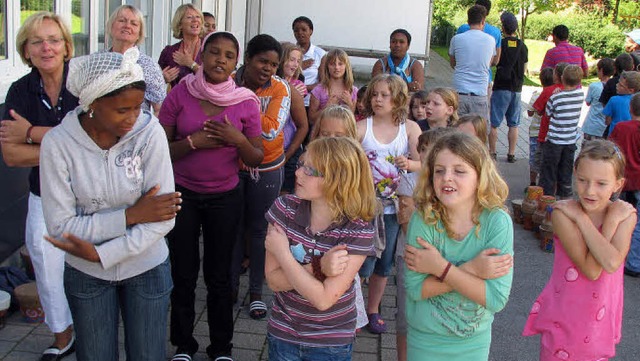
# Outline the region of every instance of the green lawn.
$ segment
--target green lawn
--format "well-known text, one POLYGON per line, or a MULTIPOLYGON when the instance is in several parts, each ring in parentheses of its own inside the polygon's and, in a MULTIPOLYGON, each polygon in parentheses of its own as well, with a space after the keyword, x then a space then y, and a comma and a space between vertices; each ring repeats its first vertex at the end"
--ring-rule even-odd
MULTIPOLYGON (((72 15, 71 33, 74 34, 83 32, 83 28, 82 25, 83 21, 81 17, 74 15, 72 15)), ((37 11, 27 10, 23 10, 20 15, 21 19, 21 23, 24 23, 24 20, 28 17, 34 13, 38 12, 37 11)))
MULTIPOLYGON (((526 39, 525 43, 528 49, 528 57, 529 61, 527 66, 528 72, 525 77, 524 85, 531 86, 540 86, 538 74, 547 50, 553 47, 553 43, 540 40, 534 40, 526 39)), ((448 52, 448 48, 443 46, 432 46, 432 50, 447 60, 449 59, 448 52)), ((587 86, 591 83, 598 80, 598 78, 594 76, 590 76, 582 80, 583 85, 587 86)), ((495 67, 492 67, 492 71, 495 73, 495 67)))

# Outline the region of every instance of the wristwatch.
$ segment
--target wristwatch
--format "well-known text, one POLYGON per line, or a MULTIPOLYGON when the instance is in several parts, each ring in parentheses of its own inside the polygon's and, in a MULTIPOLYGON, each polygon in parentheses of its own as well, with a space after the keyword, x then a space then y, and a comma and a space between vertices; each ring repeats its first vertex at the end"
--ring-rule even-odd
POLYGON ((195 62, 194 61, 190 67, 191 70, 195 72, 195 67, 196 67, 199 65, 195 62))
POLYGON ((34 144, 34 142, 31 136, 31 133, 34 127, 35 126, 30 126, 27 131, 26 134, 26 143, 29 144, 34 144))

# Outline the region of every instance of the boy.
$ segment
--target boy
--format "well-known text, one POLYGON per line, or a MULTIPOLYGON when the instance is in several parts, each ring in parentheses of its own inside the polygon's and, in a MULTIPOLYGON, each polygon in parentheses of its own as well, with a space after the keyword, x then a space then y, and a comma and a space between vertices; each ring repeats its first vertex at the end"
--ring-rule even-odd
POLYGON ((583 124, 582 130, 584 135, 584 140, 601 139, 606 128, 605 115, 602 113, 604 105, 598 101, 601 95, 605 84, 615 73, 615 67, 614 60, 609 58, 604 58, 597 62, 597 74, 600 81, 592 83, 589 87, 585 101, 590 108, 583 124))
POLYGON ((576 146, 578 124, 584 95, 580 87, 583 71, 578 65, 568 65, 563 71, 561 79, 563 89, 550 97, 547 103, 545 111, 549 118, 549 125, 545 143, 543 147, 543 157, 541 177, 541 184, 545 195, 554 195, 561 199, 572 197, 572 177, 574 157, 576 146))
MULTIPOLYGON (((529 153, 530 185, 533 186, 537 185, 537 178, 540 171, 540 167, 542 155, 542 151, 538 141, 539 132, 541 120, 541 115, 535 110, 534 105, 541 95, 539 91, 536 90, 532 95, 527 108, 527 113, 530 118, 529 137, 529 145, 530 149, 529 153)), ((540 72, 539 79, 543 88, 543 90, 554 85, 554 68, 545 68, 540 72)))
POLYGON ((507 160, 510 164, 515 162, 515 149, 517 141, 521 112, 520 107, 525 68, 528 61, 528 50, 526 46, 516 35, 518 24, 515 15, 509 12, 503 12, 501 16, 502 28, 505 35, 501 47, 501 56, 497 68, 490 103, 490 113, 491 129, 489 135, 489 144, 490 152, 495 160, 497 136, 497 129, 506 116, 508 130, 508 151, 507 160))
POLYGON ((640 73, 633 71, 625 71, 620 75, 620 79, 616 87, 616 91, 618 95, 612 96, 603 110, 603 114, 606 116, 605 121, 608 126, 609 124, 609 133, 612 133, 617 123, 623 121, 631 119, 631 115, 629 110, 631 97, 634 93, 640 91, 640 73))

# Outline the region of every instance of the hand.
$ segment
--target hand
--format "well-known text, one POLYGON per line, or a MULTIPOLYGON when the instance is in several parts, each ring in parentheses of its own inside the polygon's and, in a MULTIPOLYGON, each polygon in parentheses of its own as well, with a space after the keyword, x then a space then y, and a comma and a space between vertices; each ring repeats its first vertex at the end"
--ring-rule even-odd
POLYGON ((400 169, 407 171, 409 167, 409 158, 403 155, 399 156, 398 156, 394 159, 396 167, 397 167, 400 169))
POLYGON ((585 212, 577 201, 571 200, 565 200, 561 201, 558 201, 553 204, 554 211, 560 211, 566 215, 572 222, 577 223, 580 217, 586 216, 585 212))
POLYGON ((243 143, 246 139, 243 133, 240 132, 228 119, 227 115, 225 115, 224 122, 216 121, 209 121, 204 125, 210 132, 209 138, 214 140, 220 143, 225 144, 231 145, 237 147, 243 143))
POLYGON ((420 90, 420 84, 416 81, 418 80, 415 80, 408 84, 408 90, 411 92, 416 92, 420 90))
POLYGON ((220 148, 226 145, 223 140, 221 141, 212 137, 214 131, 213 124, 217 122, 212 120, 207 120, 204 124, 203 129, 191 134, 191 139, 196 149, 209 149, 220 148))
POLYGON ((346 90, 345 90, 340 94, 338 95, 339 99, 340 102, 351 107, 352 103, 352 95, 350 91, 346 90))
POLYGON ((292 87, 300 93, 300 95, 304 97, 308 92, 306 86, 303 84, 305 83, 297 83, 292 87))
POLYGON ((635 207, 629 203, 621 200, 617 200, 611 204, 608 208, 607 212, 606 217, 610 219, 618 224, 622 222, 626 219, 632 214, 636 213, 637 211, 635 207))
POLYGON ((340 104, 340 97, 336 95, 330 95, 325 106, 326 107, 330 105, 336 105, 340 104))
POLYGON ((348 264, 349 258, 347 250, 347 246, 343 244, 340 244, 333 247, 322 256, 321 261, 321 269, 323 274, 328 277, 334 277, 342 274, 346 268, 348 264))
POLYGON ((44 236, 44 238, 57 248, 58 248, 74 256, 81 258, 90 262, 100 262, 100 257, 94 245, 71 234, 67 233, 63 233, 62 237, 68 241, 64 241, 58 240, 48 236, 44 236))
POLYGON ((147 223, 164 221, 172 219, 176 217, 177 213, 181 208, 179 204, 182 204, 181 193, 175 192, 162 195, 157 195, 160 189, 160 185, 156 185, 136 201, 134 205, 126 209, 125 213, 128 226, 143 223, 147 223))
POLYGON ((279 262, 279 257, 286 255, 291 255, 291 252, 289 248, 289 241, 285 231, 282 227, 276 224, 271 224, 271 222, 268 226, 267 232, 265 240, 265 249, 273 255, 279 262))
POLYGON ((314 59, 309 59, 302 61, 302 62, 301 66, 303 70, 305 70, 310 67, 314 64, 314 59))
POLYGON ((444 269, 449 262, 443 258, 435 247, 428 243, 420 237, 417 237, 416 241, 422 248, 417 248, 410 245, 406 245, 404 255, 407 266, 411 271, 438 276, 444 269))
POLYGON ((490 248, 482 251, 471 260, 462 266, 463 269, 480 278, 485 280, 498 278, 507 274, 513 268, 513 257, 508 254, 500 255, 501 250, 496 248, 490 248))
POLYGON ((192 64, 193 66, 194 61, 189 54, 179 50, 176 50, 172 55, 174 62, 182 66, 191 67, 192 64))
POLYGON ((8 143, 21 144, 26 143, 26 136, 28 130, 32 125, 28 120, 18 114, 15 110, 11 109, 10 114, 14 120, 2 120, 0 123, 0 142, 4 143, 8 143))
POLYGON ((178 67, 174 67, 166 66, 162 71, 163 76, 166 83, 170 83, 176 79, 179 74, 179 69, 178 67))

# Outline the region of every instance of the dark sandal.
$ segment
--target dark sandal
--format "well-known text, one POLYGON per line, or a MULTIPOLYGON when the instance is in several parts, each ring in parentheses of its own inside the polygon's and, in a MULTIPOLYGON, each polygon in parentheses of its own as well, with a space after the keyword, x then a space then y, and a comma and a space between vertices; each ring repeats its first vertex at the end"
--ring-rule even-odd
POLYGON ((249 312, 249 314, 252 319, 257 320, 263 319, 266 317, 267 313, 267 307, 265 303, 261 301, 254 301, 250 303, 249 312))
POLYGON ((384 321, 381 317, 379 313, 372 313, 374 314, 369 314, 367 315, 369 322, 367 326, 370 332, 376 334, 381 334, 386 332, 386 325, 384 321))
POLYGON ((192 357, 188 354, 184 353, 178 353, 180 354, 175 354, 171 359, 171 361, 192 361, 192 357))
POLYGON ((75 351, 75 335, 72 335, 71 339, 67 346, 62 349, 52 346, 46 349, 41 356, 40 361, 55 361, 60 360, 65 357, 71 354, 75 351))
POLYGON ((215 357, 214 361, 232 361, 234 360, 230 357, 226 356, 221 356, 216 358, 215 357))

